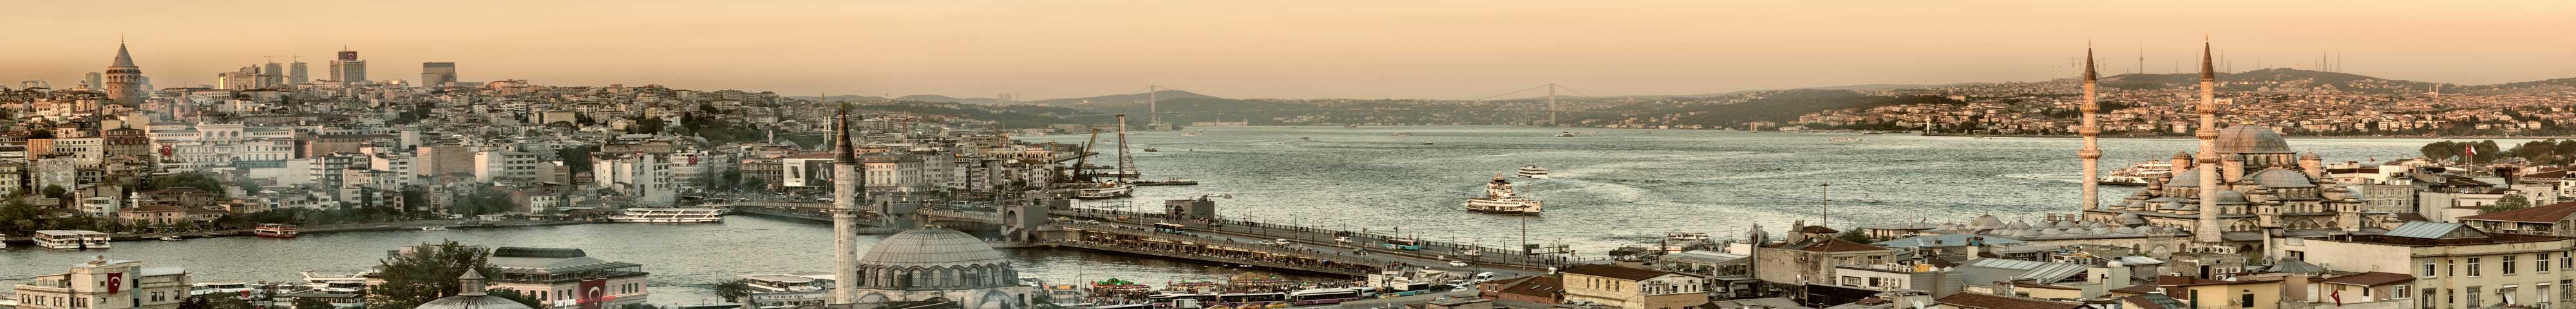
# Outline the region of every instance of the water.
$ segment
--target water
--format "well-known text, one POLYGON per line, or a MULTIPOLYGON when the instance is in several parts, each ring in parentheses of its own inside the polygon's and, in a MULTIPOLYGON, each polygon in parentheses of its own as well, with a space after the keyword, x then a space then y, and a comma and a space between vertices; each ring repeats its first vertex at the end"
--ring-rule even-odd
MULTIPOLYGON (((1550 137, 1556 128, 1482 127, 1209 127, 1202 138, 1161 131, 1130 136, 1138 162, 1148 178, 1184 177, 1202 181, 1199 186, 1141 187, 1134 201, 1153 212, 1159 200, 1221 193, 1236 196, 1218 203, 1224 216, 1348 229, 1395 230, 1429 239, 1501 245, 1518 244, 1524 218, 1531 243, 1569 244, 1589 255, 1623 244, 1644 244, 1672 231, 1703 232, 1732 239, 1757 222, 1778 232, 1792 220, 1816 221, 1823 215, 1818 184, 1831 183, 1834 227, 1924 220, 1951 221, 1989 212, 2009 218, 2037 217, 2036 212, 2072 212, 2078 198, 2077 139, 1928 137, 1908 135, 1807 134, 1605 129, 1571 138, 1550 137), (1483 181, 1527 164, 1550 168, 1557 179, 1522 182, 1522 191, 1545 198, 1550 208, 1544 217, 1503 216, 1459 211, 1463 198, 1479 193, 1483 181), (1861 137, 1860 142, 1827 142, 1833 136, 1861 137)), ((652 274, 654 303, 687 304, 714 302, 703 287, 741 274, 829 270, 829 225, 736 215, 724 223, 679 225, 605 224, 482 230, 371 232, 314 235, 288 240, 249 238, 122 242, 106 251, 70 251, 17 248, 0 251, 0 285, 14 285, 36 275, 57 273, 96 254, 190 268, 194 280, 295 280, 305 270, 356 270, 377 264, 386 249, 449 239, 472 245, 581 248, 600 259, 640 263, 652 274)), ((1241 271, 1209 264, 1053 249, 1004 249, 1025 273, 1059 283, 1114 277, 1152 284, 1178 280, 1219 280, 1241 271)), ((2411 157, 2429 139, 2291 139, 2293 149, 2318 152, 2330 162, 2411 157)), ((2197 143, 2189 139, 2104 139, 2105 170, 2144 160, 2162 160, 2197 143)), ((1080 142, 1081 134, 1022 138, 1037 141, 1080 142)), ((2131 187, 2104 187, 2106 200, 2126 195, 2131 187)))

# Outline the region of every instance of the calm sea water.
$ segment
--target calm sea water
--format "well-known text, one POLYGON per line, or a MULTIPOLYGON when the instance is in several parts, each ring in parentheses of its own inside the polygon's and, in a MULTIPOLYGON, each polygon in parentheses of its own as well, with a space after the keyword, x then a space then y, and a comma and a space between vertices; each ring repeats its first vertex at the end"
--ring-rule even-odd
MULTIPOLYGON (((1358 230, 1394 231, 1426 238, 1501 245, 1520 243, 1524 218, 1530 243, 1569 244, 1589 255, 1624 244, 1644 244, 1667 232, 1702 232, 1733 239, 1756 222, 1777 231, 1792 220, 1819 221, 1824 215, 1821 185, 1830 183, 1834 227, 1925 220, 1961 220, 1985 212, 2013 218, 2037 217, 2039 212, 2070 212, 2077 208, 2076 139, 1927 137, 1909 135, 1807 134, 1663 130, 1605 130, 1569 138, 1550 137, 1557 128, 1477 127, 1210 127, 1201 138, 1160 131, 1129 136, 1136 159, 1147 178, 1194 178, 1203 185, 1140 188, 1135 204, 1150 212, 1162 200, 1221 193, 1220 212, 1226 216, 1358 230), (1551 168, 1556 179, 1524 182, 1521 188, 1546 200, 1550 209, 1544 217, 1500 216, 1459 211, 1460 203, 1493 175, 1507 175, 1524 164, 1551 168), (1828 142, 1835 136, 1861 137, 1859 142, 1828 142)), ((373 232, 315 235, 289 240, 246 238, 124 242, 104 251, 69 251, 22 248, 0 249, 0 286, 21 283, 31 276, 56 273, 96 255, 190 268, 194 280, 295 280, 303 270, 357 270, 376 264, 386 251, 404 245, 450 240, 476 245, 580 248, 601 259, 640 263, 653 275, 654 302, 672 305, 713 302, 703 287, 741 274, 829 270, 829 225, 736 215, 723 224, 666 225, 606 224, 484 230, 373 232)), ((1051 249, 1006 249, 1025 273, 1060 283, 1114 277, 1152 284, 1177 280, 1219 280, 1242 271, 1217 265, 1051 249)), ((2292 139, 2294 149, 2318 152, 2331 162, 2410 157, 2426 139, 2292 139)), ((2189 139, 2105 139, 2105 169, 2171 156, 2196 144, 2189 139)), ((1083 135, 1023 137, 1033 141, 1081 142, 1083 135)), ((2106 187, 2104 198, 2123 196, 2132 188, 2106 187)))

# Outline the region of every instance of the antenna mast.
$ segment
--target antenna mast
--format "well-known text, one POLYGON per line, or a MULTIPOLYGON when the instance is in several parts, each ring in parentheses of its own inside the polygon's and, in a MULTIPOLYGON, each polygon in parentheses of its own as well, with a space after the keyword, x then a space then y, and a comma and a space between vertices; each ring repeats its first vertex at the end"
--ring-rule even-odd
POLYGON ((1126 129, 1127 125, 1124 114, 1118 116, 1119 125, 1117 134, 1118 142, 1118 146, 1117 169, 1114 177, 1122 181, 1137 179, 1140 173, 1135 168, 1134 163, 1129 154, 1126 129))

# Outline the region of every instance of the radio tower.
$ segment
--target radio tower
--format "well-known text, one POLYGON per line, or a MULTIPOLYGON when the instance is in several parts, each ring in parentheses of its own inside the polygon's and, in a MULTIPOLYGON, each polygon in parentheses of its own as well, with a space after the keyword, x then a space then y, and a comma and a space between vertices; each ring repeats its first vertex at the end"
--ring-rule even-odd
POLYGON ((1117 115, 1118 125, 1118 142, 1117 173, 1114 177, 1123 182, 1132 181, 1140 176, 1135 167, 1132 159, 1129 154, 1126 129, 1127 125, 1125 115, 1117 115))

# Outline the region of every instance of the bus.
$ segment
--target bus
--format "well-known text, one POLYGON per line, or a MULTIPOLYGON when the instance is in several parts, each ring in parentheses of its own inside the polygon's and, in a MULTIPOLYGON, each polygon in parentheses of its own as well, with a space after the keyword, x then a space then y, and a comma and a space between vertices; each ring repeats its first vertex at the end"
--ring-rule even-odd
POLYGON ((1184 234, 1186 226, 1172 223, 1156 223, 1154 226, 1156 232, 1175 234, 1184 234))
POLYGON ((1159 294, 1146 297, 1148 302, 1157 308, 1177 308, 1178 303, 1185 302, 1193 303, 1192 305, 1203 307, 1214 304, 1219 295, 1211 294, 1159 294))
POLYGON ((1393 294, 1398 297, 1405 296, 1410 296, 1426 294, 1436 292, 1432 290, 1432 285, 1428 282, 1420 282, 1416 283, 1412 283, 1402 286, 1400 290, 1393 294))
POLYGON ((1418 240, 1404 239, 1389 239, 1384 242, 1383 246, 1388 249, 1395 250, 1419 250, 1423 247, 1418 240))
POLYGON ((1354 288, 1327 288, 1325 289, 1311 289, 1292 292, 1288 294, 1294 305, 1310 305, 1333 304, 1362 299, 1362 289, 1354 288))
POLYGON ((1228 294, 1218 295, 1216 303, 1220 306, 1243 308, 1259 307, 1274 303, 1287 302, 1289 297, 1283 293, 1241 293, 1239 294, 1228 294))

